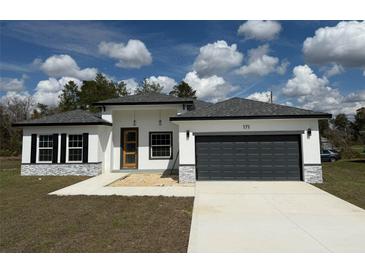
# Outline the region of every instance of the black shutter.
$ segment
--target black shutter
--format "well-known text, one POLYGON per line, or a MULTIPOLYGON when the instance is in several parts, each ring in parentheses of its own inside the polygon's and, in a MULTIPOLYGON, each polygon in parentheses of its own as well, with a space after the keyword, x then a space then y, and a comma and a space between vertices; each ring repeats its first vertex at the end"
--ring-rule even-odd
POLYGON ((61 134, 61 150, 60 159, 60 163, 66 163, 66 134, 61 134))
POLYGON ((32 134, 31 137, 31 157, 30 162, 32 163, 36 163, 36 159, 37 143, 37 134, 32 134))
POLYGON ((88 148, 89 134, 87 133, 83 133, 83 158, 82 156, 83 160, 83 163, 88 163, 88 148))
POLYGON ((53 148, 52 163, 57 163, 58 161, 58 134, 53 134, 53 148))

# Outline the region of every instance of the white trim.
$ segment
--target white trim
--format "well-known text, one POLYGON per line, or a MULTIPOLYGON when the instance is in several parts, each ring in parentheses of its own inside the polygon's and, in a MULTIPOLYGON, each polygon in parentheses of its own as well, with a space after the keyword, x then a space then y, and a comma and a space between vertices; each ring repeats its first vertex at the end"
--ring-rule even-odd
POLYGON ((50 149, 52 152, 52 159, 53 157, 53 146, 54 148, 53 139, 53 134, 37 134, 37 141, 36 158, 36 163, 53 163, 53 159, 50 161, 42 161, 39 159, 40 155, 40 150, 50 149), (52 147, 48 147, 44 148, 43 146, 41 149, 40 144, 40 136, 51 136, 52 142, 52 147))
MULTIPOLYGON (((82 160, 83 154, 83 144, 82 142, 82 146, 80 147, 72 147, 70 148, 69 145, 69 136, 72 135, 78 135, 82 137, 83 138, 83 135, 81 134, 66 134, 66 163, 83 163, 83 158, 82 160), (76 149, 81 149, 81 160, 79 161, 70 161, 69 158, 69 149, 76 149)), ((83 140, 82 138, 81 141, 83 142, 83 140)))
POLYGON ((150 155, 151 159, 170 159, 172 155, 172 148, 173 144, 172 143, 172 132, 151 132, 150 135, 151 140, 150 141, 150 155), (153 145, 152 142, 152 135, 157 135, 160 134, 168 134, 170 137, 169 154, 169 156, 153 156, 153 153, 152 148, 155 147, 166 147, 169 145, 153 145))

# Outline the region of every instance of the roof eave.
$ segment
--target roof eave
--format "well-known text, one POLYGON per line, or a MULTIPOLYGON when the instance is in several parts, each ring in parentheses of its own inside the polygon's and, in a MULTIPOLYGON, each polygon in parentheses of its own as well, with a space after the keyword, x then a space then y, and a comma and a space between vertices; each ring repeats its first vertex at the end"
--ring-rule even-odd
POLYGON ((235 120, 242 119, 246 120, 251 119, 289 119, 308 118, 312 118, 325 119, 332 118, 332 114, 323 113, 325 114, 317 114, 295 115, 267 115, 245 116, 212 116, 190 117, 170 117, 170 121, 183 121, 202 120, 235 120))
POLYGON ((14 123, 13 122, 12 127, 23 127, 42 126, 72 126, 89 125, 99 125, 112 126, 112 123, 106 122, 88 122, 86 123, 77 122, 73 123, 14 123))
POLYGON ((151 105, 170 104, 179 104, 194 103, 194 101, 192 100, 188 100, 186 101, 179 101, 161 102, 111 102, 107 103, 109 102, 102 103, 104 102, 98 102, 92 104, 96 106, 117 105, 151 105))

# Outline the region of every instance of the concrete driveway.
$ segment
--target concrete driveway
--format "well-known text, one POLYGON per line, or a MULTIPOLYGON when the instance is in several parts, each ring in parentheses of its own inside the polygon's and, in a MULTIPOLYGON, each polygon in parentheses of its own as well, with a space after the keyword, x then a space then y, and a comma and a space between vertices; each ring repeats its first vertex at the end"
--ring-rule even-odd
POLYGON ((197 182, 188 252, 365 252, 365 210, 364 210, 306 183, 300 182, 203 182, 197 182))

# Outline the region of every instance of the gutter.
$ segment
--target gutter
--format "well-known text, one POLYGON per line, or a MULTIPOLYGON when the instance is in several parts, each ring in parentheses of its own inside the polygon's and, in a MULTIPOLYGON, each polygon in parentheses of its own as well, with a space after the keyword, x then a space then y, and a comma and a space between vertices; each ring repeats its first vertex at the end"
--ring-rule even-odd
POLYGON ((106 122, 94 122, 82 123, 78 122, 76 123, 12 123, 11 127, 19 127, 44 126, 72 126, 89 125, 99 125, 112 126, 112 123, 106 122))
POLYGON ((192 117, 194 116, 188 117, 170 117, 170 121, 183 121, 204 120, 241 120, 262 119, 288 119, 309 118, 314 118, 325 119, 332 118, 332 114, 329 114, 325 113, 323 114, 319 114, 297 115, 267 115, 245 116, 208 116, 192 117))
POLYGON ((97 102, 92 104, 92 105, 97 106, 116 105, 152 105, 171 104, 179 104, 194 103, 194 101, 192 100, 189 100, 185 101, 179 101, 161 102, 114 102, 107 103, 106 101, 105 103, 101 102, 97 102))

